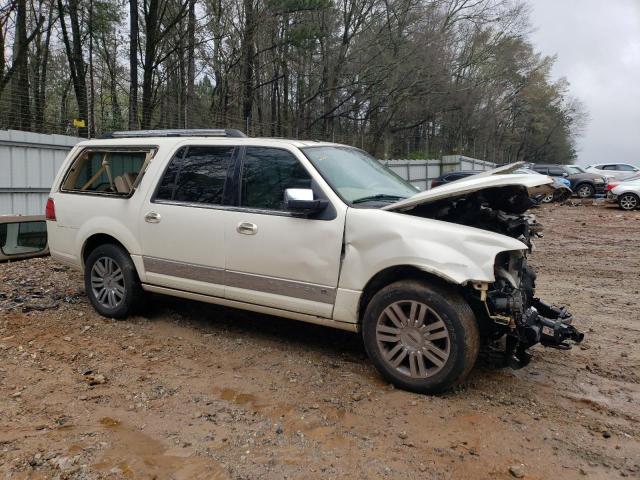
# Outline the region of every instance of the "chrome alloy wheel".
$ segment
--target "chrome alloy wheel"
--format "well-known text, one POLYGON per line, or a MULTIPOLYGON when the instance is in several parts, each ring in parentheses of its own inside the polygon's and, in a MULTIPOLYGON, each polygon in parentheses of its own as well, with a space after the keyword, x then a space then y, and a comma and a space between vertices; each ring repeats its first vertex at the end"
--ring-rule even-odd
POLYGON ((449 332, 445 324, 436 312, 423 303, 415 301, 398 301, 385 308, 378 319, 376 326, 376 338, 380 351, 385 362, 401 374, 414 378, 427 378, 433 376, 443 368, 449 358, 450 350, 450 337, 449 332))
POLYGON ((91 286, 94 297, 102 306, 111 309, 115 308, 123 301, 125 294, 125 289, 124 276, 120 267, 112 258, 104 256, 97 259, 93 265, 91 272, 91 286))
POLYGON ((619 197, 619 204, 622 209, 627 210, 632 210, 638 207, 639 203, 638 204, 638 199, 635 195, 629 194, 624 194, 619 197))

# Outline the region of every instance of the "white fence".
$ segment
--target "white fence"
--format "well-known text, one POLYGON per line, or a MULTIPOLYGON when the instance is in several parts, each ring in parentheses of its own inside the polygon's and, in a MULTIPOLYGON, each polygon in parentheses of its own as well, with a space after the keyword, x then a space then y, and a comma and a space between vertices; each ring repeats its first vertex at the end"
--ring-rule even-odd
POLYGON ((417 160, 387 160, 382 162, 388 167, 400 176, 422 190, 430 188, 431 180, 437 178, 444 173, 462 170, 475 170, 482 171, 491 169, 495 167, 495 163, 485 161, 459 155, 444 156, 442 160, 431 159, 417 160))
POLYGON ((51 185, 58 170, 70 149, 83 139, 60 135, 49 135, 11 130, 2 130, 0 134, 0 214, 31 215, 43 214, 46 201, 51 185))

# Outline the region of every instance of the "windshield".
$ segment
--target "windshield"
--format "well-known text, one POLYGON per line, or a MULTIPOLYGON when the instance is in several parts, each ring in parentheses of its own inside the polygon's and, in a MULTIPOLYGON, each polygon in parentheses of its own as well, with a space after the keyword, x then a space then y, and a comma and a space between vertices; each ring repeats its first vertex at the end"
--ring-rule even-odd
POLYGON ((573 165, 568 165, 570 166, 566 166, 567 170, 571 173, 569 174, 574 174, 585 173, 585 170, 581 167, 573 165))
POLYGON ((322 176, 338 195, 347 203, 365 203, 371 201, 385 201, 392 202, 412 196, 420 191, 415 187, 385 167, 377 160, 363 151, 350 147, 320 146, 301 148, 303 152, 322 176))

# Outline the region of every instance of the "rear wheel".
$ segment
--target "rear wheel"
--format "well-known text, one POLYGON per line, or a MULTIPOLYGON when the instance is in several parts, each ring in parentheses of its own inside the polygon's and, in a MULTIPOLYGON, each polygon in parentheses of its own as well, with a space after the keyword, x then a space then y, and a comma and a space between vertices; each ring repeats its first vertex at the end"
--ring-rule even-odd
POLYGON ((595 195, 595 189, 592 185, 588 184, 580 184, 576 189, 576 193, 578 197, 583 198, 587 198, 591 197, 595 195))
POLYGON ((105 244, 97 247, 89 254, 85 264, 85 289, 90 301, 97 312, 106 317, 115 318, 124 318, 134 313, 140 303, 144 293, 141 287, 134 264, 126 251, 117 245, 111 244, 105 244))
POLYGON ((464 379, 475 363, 479 348, 479 335, 476 320, 469 306, 463 298, 451 290, 431 286, 416 280, 396 282, 380 290, 371 300, 365 311, 362 324, 364 345, 369 356, 384 378, 400 388, 419 393, 438 393, 450 388, 464 379))
POLYGON ((640 206, 640 197, 632 193, 625 193, 620 195, 618 199, 619 206, 624 210, 634 210, 640 206))

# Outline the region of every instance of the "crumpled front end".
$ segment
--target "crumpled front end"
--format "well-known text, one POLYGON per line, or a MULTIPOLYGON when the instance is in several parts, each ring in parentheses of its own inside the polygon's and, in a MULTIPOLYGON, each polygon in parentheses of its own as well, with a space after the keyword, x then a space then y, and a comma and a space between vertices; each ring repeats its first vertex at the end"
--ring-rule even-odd
POLYGON ((539 343, 546 347, 562 349, 571 349, 571 342, 580 343, 585 336, 572 325, 572 316, 566 308, 551 305, 535 296, 535 287, 536 275, 532 268, 528 265, 526 255, 521 252, 504 252, 496 257, 495 272, 496 281, 492 284, 482 283, 474 285, 477 294, 472 295, 476 308, 476 313, 482 321, 482 326, 488 339, 496 339, 506 335, 504 355, 505 362, 514 367, 521 367, 529 363, 532 355, 526 350, 539 343))
POLYGON ((572 324, 571 314, 563 307, 549 305, 535 296, 536 274, 527 261, 527 255, 534 251, 534 240, 542 236, 542 227, 528 210, 538 204, 537 198, 552 193, 557 200, 565 198, 570 190, 549 181, 535 185, 513 184, 493 184, 481 189, 476 188, 437 198, 425 203, 416 203, 403 211, 408 214, 472 227, 514 238, 526 245, 527 249, 503 251, 495 257, 493 282, 474 282, 465 289, 465 294, 476 315, 485 341, 490 344, 506 336, 505 357, 513 367, 527 365, 531 357, 526 350, 538 343, 548 347, 567 349, 571 347, 571 342, 580 343, 584 336, 572 324))

